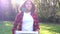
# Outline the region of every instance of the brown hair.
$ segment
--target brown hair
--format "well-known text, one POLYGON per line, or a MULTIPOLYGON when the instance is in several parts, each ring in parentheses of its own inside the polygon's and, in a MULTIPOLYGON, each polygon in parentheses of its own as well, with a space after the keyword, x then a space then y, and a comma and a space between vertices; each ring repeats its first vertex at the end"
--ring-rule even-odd
MULTIPOLYGON (((20 10, 24 12, 26 9, 25 4, 27 4, 25 3, 29 1, 27 1, 26 0, 22 6, 21 6, 20 10)), ((35 6, 30 0, 32 7, 30 11, 33 12, 35 11, 35 6)))

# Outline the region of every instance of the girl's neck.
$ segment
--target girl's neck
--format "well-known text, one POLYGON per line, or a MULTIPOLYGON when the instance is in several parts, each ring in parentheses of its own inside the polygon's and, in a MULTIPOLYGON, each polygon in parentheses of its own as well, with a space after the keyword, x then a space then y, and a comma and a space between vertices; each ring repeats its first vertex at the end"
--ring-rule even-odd
POLYGON ((25 11, 25 13, 29 13, 31 11, 25 11))

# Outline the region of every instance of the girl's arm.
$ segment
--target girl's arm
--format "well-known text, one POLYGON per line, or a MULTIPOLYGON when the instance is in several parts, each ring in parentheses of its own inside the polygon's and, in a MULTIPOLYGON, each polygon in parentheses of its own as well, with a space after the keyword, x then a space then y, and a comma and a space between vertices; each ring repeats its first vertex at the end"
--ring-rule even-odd
POLYGON ((17 14, 16 18, 15 18, 12 30, 12 34, 16 33, 14 32, 17 28, 17 26, 19 22, 19 14, 17 14))
POLYGON ((36 28, 35 26, 36 30, 34 31, 38 31, 38 34, 40 34, 40 33, 39 29, 40 31, 39 24, 38 14, 35 12, 35 24, 36 28))

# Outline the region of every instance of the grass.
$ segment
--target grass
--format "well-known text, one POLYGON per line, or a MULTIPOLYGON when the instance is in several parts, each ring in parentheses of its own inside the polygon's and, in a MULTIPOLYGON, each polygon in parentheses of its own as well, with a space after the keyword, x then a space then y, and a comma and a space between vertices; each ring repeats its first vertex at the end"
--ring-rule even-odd
MULTIPOLYGON (((40 23, 40 34, 60 34, 60 25, 59 24, 47 23, 40 23)), ((11 30, 13 25, 13 22, 5 21, 4 22, 0 22, 0 34, 12 34, 11 30)))
POLYGON ((12 26, 12 22, 3 21, 5 22, 0 22, 0 34, 12 34, 11 31, 13 24, 12 26))
POLYGON ((40 34, 60 34, 60 25, 59 24, 47 23, 40 23, 40 34))

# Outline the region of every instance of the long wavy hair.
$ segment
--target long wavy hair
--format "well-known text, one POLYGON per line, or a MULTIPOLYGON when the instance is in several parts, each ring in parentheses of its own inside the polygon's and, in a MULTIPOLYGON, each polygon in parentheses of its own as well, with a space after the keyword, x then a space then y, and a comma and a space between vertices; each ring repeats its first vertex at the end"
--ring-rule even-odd
MULTIPOLYGON (((26 2, 27 2, 29 1, 25 1, 23 5, 22 5, 20 9, 22 12, 26 11, 26 7, 25 6, 26 2)), ((30 11, 31 12, 33 13, 35 10, 35 6, 30 0, 32 7, 30 11)))

